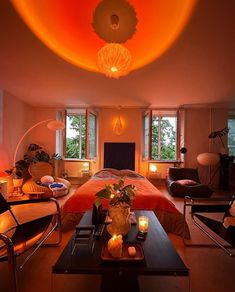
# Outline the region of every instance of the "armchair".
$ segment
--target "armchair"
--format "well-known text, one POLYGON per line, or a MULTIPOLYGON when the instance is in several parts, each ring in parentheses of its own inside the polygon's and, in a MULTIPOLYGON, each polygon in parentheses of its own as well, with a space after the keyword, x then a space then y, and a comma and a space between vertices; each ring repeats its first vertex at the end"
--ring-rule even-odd
MULTIPOLYGON (((52 197, 54 196, 52 191, 49 187, 37 184, 37 181, 41 181, 39 180, 44 176, 52 176, 53 170, 53 168, 51 164, 46 162, 37 162, 39 163, 31 164, 29 167, 29 172, 31 176, 31 178, 25 182, 22 188, 23 192, 27 194, 35 192, 43 192, 44 194, 43 198, 44 197, 52 197)), ((66 195, 69 191, 70 185, 71 185, 69 181, 65 179, 57 177, 53 177, 55 182, 59 183, 63 183, 65 186, 61 193, 61 195, 66 195)))
POLYGON ((199 179, 198 170, 194 168, 184 168, 173 167, 169 168, 169 173, 166 179, 166 185, 169 192, 172 196, 179 197, 191 196, 192 197, 210 197, 213 192, 211 188, 207 185, 205 184, 201 184, 199 179))
MULTIPOLYGON (((213 219, 213 213, 217 214, 221 214, 224 221, 226 216, 231 216, 229 211, 235 198, 235 196, 227 197, 203 198, 192 198, 186 196, 184 200, 184 217, 186 220, 186 210, 189 206, 192 221, 200 230, 216 244, 216 246, 222 248, 229 256, 234 257, 235 253, 232 251, 235 247, 235 226, 230 225, 227 229, 221 220, 213 219)), ((212 246, 207 244, 190 244, 185 242, 187 246, 191 246, 195 247, 197 246, 201 247, 206 246, 212 246)), ((234 218, 233 216, 229 218, 234 218)))
POLYGON ((58 246, 62 238, 61 223, 60 208, 58 202, 54 198, 31 200, 26 200, 11 202, 7 202, 0 193, 0 214, 1 218, 0 235, 0 261, 8 261, 9 276, 13 292, 17 292, 17 280, 16 273, 17 269, 16 264, 16 257, 33 248, 32 252, 28 255, 18 269, 22 269, 24 265, 43 244, 49 246, 58 246), (12 205, 32 204, 48 202, 51 201, 56 205, 55 211, 44 216, 22 223, 20 223, 11 208, 12 205), (58 240, 54 243, 45 244, 46 239, 54 232, 52 231, 58 231, 58 240))

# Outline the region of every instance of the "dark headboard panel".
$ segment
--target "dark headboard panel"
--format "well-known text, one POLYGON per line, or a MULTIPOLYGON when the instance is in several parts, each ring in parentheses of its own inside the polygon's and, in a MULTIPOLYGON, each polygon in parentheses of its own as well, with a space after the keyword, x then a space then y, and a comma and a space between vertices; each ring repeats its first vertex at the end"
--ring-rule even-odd
POLYGON ((119 170, 122 169, 128 169, 135 170, 135 143, 113 143, 105 142, 104 145, 104 168, 114 168, 119 170))

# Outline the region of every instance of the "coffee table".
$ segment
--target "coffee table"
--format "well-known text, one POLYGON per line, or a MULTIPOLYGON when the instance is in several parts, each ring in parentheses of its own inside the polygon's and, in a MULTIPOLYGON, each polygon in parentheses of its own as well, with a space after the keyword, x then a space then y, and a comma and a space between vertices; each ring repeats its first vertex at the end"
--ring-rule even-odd
MULTIPOLYGON (((144 254, 144 260, 139 262, 124 262, 120 261, 114 262, 103 262, 100 257, 103 245, 106 245, 111 236, 105 230, 101 238, 96 238, 93 249, 87 246, 79 245, 74 249, 74 234, 70 240, 52 269, 53 274, 102 274, 102 282, 100 291, 131 291, 139 291, 138 279, 138 275, 181 276, 189 276, 189 270, 182 261, 161 225, 155 215, 153 211, 135 211, 136 217, 143 215, 149 217, 149 230, 147 235, 145 241, 139 241, 142 247, 144 254)), ((133 243, 137 242, 136 236, 138 232, 138 225, 132 225, 131 231, 123 239, 125 244, 129 242, 133 243)), ((87 225, 91 225, 92 211, 87 211, 80 221, 79 226, 87 225)))

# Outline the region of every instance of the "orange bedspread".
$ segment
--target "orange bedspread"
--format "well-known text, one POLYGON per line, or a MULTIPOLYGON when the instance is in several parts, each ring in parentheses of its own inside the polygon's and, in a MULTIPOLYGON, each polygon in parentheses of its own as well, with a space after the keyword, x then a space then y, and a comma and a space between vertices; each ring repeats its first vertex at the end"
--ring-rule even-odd
MULTIPOLYGON (((179 213, 174 204, 166 198, 164 194, 163 194, 146 179, 147 178, 139 179, 125 178, 125 185, 130 184, 134 184, 137 189, 136 195, 133 201, 132 208, 134 210, 140 209, 151 210, 159 210, 166 211, 172 213, 179 213)), ((63 208, 63 213, 77 213, 84 212, 91 208, 95 200, 95 194, 100 190, 104 188, 105 184, 110 184, 118 181, 115 179, 105 179, 99 180, 95 179, 91 179, 77 189, 74 193, 66 202, 63 208)), ((106 208, 108 207, 108 201, 103 199, 103 207, 106 208)))

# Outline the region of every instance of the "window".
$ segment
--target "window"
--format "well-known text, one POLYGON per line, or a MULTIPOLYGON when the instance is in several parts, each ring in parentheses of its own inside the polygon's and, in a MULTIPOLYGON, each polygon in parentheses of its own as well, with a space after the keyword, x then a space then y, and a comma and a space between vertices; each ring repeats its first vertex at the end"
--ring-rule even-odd
POLYGON ((149 111, 144 114, 144 145, 143 158, 145 159, 163 161, 173 161, 178 159, 179 155, 178 147, 179 141, 178 137, 180 136, 178 132, 178 112, 174 110, 165 111, 161 111, 153 110, 154 111, 149 111))
POLYGON ((67 110, 65 120, 66 118, 66 129, 64 153, 64 157, 68 159, 95 159, 97 155, 97 118, 95 113, 89 110, 81 109, 75 109, 71 110, 67 110))
POLYGON ((228 143, 229 155, 231 156, 235 156, 235 113, 230 113, 229 115, 228 122, 228 126, 229 130, 228 135, 228 143))

